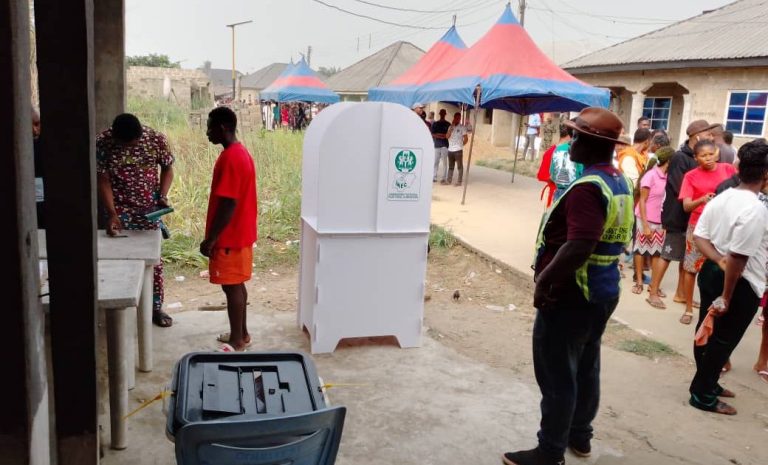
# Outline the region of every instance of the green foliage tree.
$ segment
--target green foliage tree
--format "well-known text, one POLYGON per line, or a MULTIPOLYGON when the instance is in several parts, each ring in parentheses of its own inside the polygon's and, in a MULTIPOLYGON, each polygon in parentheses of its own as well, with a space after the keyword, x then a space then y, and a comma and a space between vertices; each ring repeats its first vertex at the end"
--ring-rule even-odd
POLYGON ((341 71, 341 69, 342 68, 333 66, 329 67, 324 67, 322 66, 318 68, 318 74, 319 74, 327 78, 341 71))
POLYGON ((150 54, 148 55, 144 55, 130 56, 126 57, 126 64, 129 66, 143 66, 152 67, 175 68, 181 68, 180 62, 172 62, 169 56, 164 54, 150 54))

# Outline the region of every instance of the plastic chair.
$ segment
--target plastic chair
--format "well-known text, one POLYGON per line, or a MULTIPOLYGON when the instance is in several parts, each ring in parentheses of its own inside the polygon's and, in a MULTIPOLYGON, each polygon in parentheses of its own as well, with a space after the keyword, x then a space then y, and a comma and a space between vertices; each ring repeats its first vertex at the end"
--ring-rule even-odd
POLYGON ((334 465, 340 442, 346 410, 343 406, 303 414, 255 420, 253 416, 244 416, 234 421, 213 421, 190 423, 179 430, 175 439, 177 465, 334 465))

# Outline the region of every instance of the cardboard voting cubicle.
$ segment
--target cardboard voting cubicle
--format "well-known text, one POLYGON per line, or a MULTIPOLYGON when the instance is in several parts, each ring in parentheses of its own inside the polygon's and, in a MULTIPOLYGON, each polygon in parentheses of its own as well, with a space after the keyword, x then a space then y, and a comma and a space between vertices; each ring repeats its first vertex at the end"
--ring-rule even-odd
POLYGON ((354 337, 395 336, 402 347, 420 346, 423 314, 424 283, 426 271, 434 154, 432 138, 423 121, 410 110, 397 104, 367 102, 335 104, 322 111, 308 128, 304 141, 301 222, 301 258, 298 323, 310 333, 312 353, 332 352, 341 339, 354 337))

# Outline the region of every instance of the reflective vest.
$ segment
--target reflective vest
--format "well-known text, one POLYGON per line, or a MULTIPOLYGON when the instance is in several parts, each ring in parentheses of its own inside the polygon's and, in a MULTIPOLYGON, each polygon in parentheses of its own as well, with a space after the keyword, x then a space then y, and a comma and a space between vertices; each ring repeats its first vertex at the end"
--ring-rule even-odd
POLYGON ((634 219, 633 187, 631 181, 622 174, 611 175, 593 166, 584 171, 583 176, 574 182, 545 215, 538 233, 536 258, 537 264, 545 247, 545 230, 552 214, 574 186, 586 183, 592 183, 598 187, 606 201, 607 213, 602 235, 593 252, 582 266, 575 273, 576 282, 587 301, 596 303, 618 298, 620 291, 619 257, 632 238, 634 219))

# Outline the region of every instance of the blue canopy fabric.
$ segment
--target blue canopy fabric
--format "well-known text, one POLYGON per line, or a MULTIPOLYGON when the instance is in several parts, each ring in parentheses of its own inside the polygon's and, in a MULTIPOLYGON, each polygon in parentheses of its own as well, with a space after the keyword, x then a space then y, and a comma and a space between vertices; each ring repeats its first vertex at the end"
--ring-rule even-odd
POLYGON ((476 90, 480 89, 480 107, 502 109, 523 115, 555 111, 578 111, 589 106, 608 108, 610 101, 610 92, 584 83, 560 68, 543 54, 517 20, 508 4, 499 20, 482 38, 451 65, 425 82, 394 84, 384 91, 380 89, 370 89, 369 100, 388 101, 410 106, 417 102, 431 102, 440 101, 466 104, 473 107, 476 102, 476 90))

